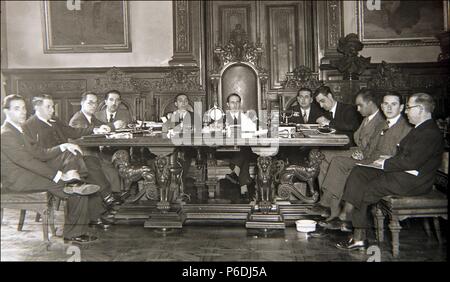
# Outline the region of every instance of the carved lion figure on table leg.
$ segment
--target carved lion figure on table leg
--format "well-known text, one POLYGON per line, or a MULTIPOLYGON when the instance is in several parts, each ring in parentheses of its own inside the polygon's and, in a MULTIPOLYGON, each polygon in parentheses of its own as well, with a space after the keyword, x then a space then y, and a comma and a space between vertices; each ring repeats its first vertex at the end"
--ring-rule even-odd
POLYGON ((314 180, 318 176, 320 169, 320 165, 325 156, 317 149, 314 149, 310 151, 307 164, 305 166, 297 165, 292 165, 285 168, 283 172, 281 172, 279 181, 280 183, 278 187, 278 196, 284 199, 289 199, 289 196, 292 195, 302 201, 306 203, 316 203, 319 198, 319 194, 318 189, 315 189, 314 180), (299 191, 295 188, 294 183, 300 181, 307 183, 307 191, 310 196, 304 195, 299 191))
POLYGON ((131 202, 137 201, 144 195, 151 200, 155 200, 158 198, 157 191, 155 183, 155 173, 150 167, 146 166, 138 166, 130 164, 130 156, 126 150, 119 150, 114 153, 112 160, 114 165, 118 170, 120 176, 124 182, 124 188, 127 192, 129 190, 132 183, 141 180, 143 185, 142 189, 140 189, 138 193, 131 202))

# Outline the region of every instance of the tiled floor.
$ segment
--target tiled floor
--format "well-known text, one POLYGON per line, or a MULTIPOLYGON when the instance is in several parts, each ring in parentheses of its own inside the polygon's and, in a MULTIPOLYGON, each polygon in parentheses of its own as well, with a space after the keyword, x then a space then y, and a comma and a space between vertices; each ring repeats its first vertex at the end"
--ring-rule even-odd
MULTIPOLYGON (((192 226, 186 226, 180 231, 164 234, 150 229, 146 229, 139 225, 115 225, 109 231, 97 230, 92 230, 100 239, 96 242, 80 246, 79 256, 82 261, 367 261, 369 255, 358 252, 348 252, 339 250, 334 247, 335 242, 347 236, 338 232, 330 233, 324 238, 311 238, 302 233, 298 233, 293 226, 287 227, 285 231, 280 233, 253 234, 248 232, 244 227, 192 226)), ((23 232, 16 231, 19 211, 5 210, 1 232, 1 261, 65 261, 77 258, 78 250, 63 242, 61 238, 53 237, 51 246, 48 250, 42 239, 41 224, 34 222, 35 214, 31 212, 27 214, 23 232)), ((404 224, 400 237, 400 255, 397 259, 392 257, 389 241, 380 245, 381 252, 380 261, 447 261, 447 247, 446 242, 440 246, 435 237, 428 238, 422 227, 421 220, 411 220, 408 226, 404 224)), ((446 221, 442 221, 443 229, 443 237, 447 238, 446 221)), ((63 214, 58 212, 58 222, 63 214)), ((375 243, 372 237, 371 243, 375 243)))

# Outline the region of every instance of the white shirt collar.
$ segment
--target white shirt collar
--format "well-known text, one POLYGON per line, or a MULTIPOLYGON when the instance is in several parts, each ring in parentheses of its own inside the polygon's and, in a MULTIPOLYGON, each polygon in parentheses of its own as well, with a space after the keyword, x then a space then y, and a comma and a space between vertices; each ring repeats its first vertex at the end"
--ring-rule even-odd
POLYGON ((390 122, 388 124, 389 126, 390 129, 394 124, 396 124, 399 119, 401 115, 400 113, 399 115, 393 118, 389 119, 386 119, 390 122))
POLYGON ((376 111, 376 112, 366 118, 368 118, 368 121, 371 121, 375 116, 376 115, 378 114, 379 110, 376 111))
POLYGON ((330 111, 332 114, 333 119, 335 116, 335 114, 337 106, 337 100, 334 105, 330 111))
POLYGON ((38 119, 42 121, 48 125, 52 127, 52 124, 47 120, 46 120, 43 118, 36 112, 36 115, 38 119))
POLYGON ((88 121, 90 123, 92 123, 92 115, 90 115, 86 114, 82 109, 81 111, 88 121))
POLYGON ((22 127, 18 124, 15 123, 10 120, 6 119, 7 122, 9 123, 19 131, 22 133, 23 133, 23 131, 22 127))

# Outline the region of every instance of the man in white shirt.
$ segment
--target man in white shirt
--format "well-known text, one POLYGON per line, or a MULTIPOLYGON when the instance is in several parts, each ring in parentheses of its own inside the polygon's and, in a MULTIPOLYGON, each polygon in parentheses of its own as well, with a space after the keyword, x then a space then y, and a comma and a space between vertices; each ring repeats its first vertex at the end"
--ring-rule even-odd
MULTIPOLYGON (((240 147, 240 151, 228 154, 232 157, 230 159, 232 172, 225 177, 234 184, 240 185, 241 198, 246 201, 251 199, 250 198, 248 187, 252 182, 249 172, 249 165, 252 152, 249 147, 240 147)), ((233 137, 237 137, 243 131, 249 131, 256 130, 255 115, 253 118, 246 115, 241 109, 241 97, 235 93, 231 93, 227 98, 227 104, 228 110, 226 111, 225 122, 226 126, 230 126, 233 137)))

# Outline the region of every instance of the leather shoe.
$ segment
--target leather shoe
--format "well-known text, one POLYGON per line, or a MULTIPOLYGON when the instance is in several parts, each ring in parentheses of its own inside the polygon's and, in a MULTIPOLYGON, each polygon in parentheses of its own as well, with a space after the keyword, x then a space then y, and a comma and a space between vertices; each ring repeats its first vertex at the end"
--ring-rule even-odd
POLYGON ((230 182, 234 184, 239 185, 239 178, 235 172, 231 172, 233 173, 227 174, 225 178, 230 181, 230 182))
POLYGON ((70 238, 64 238, 64 242, 66 243, 70 242, 85 243, 92 242, 98 239, 94 236, 91 236, 84 234, 82 235, 70 238))
POLYGON ((368 246, 368 241, 366 240, 358 241, 354 241, 353 236, 350 240, 337 243, 336 246, 338 249, 345 250, 354 250, 365 251, 365 250, 368 246))

